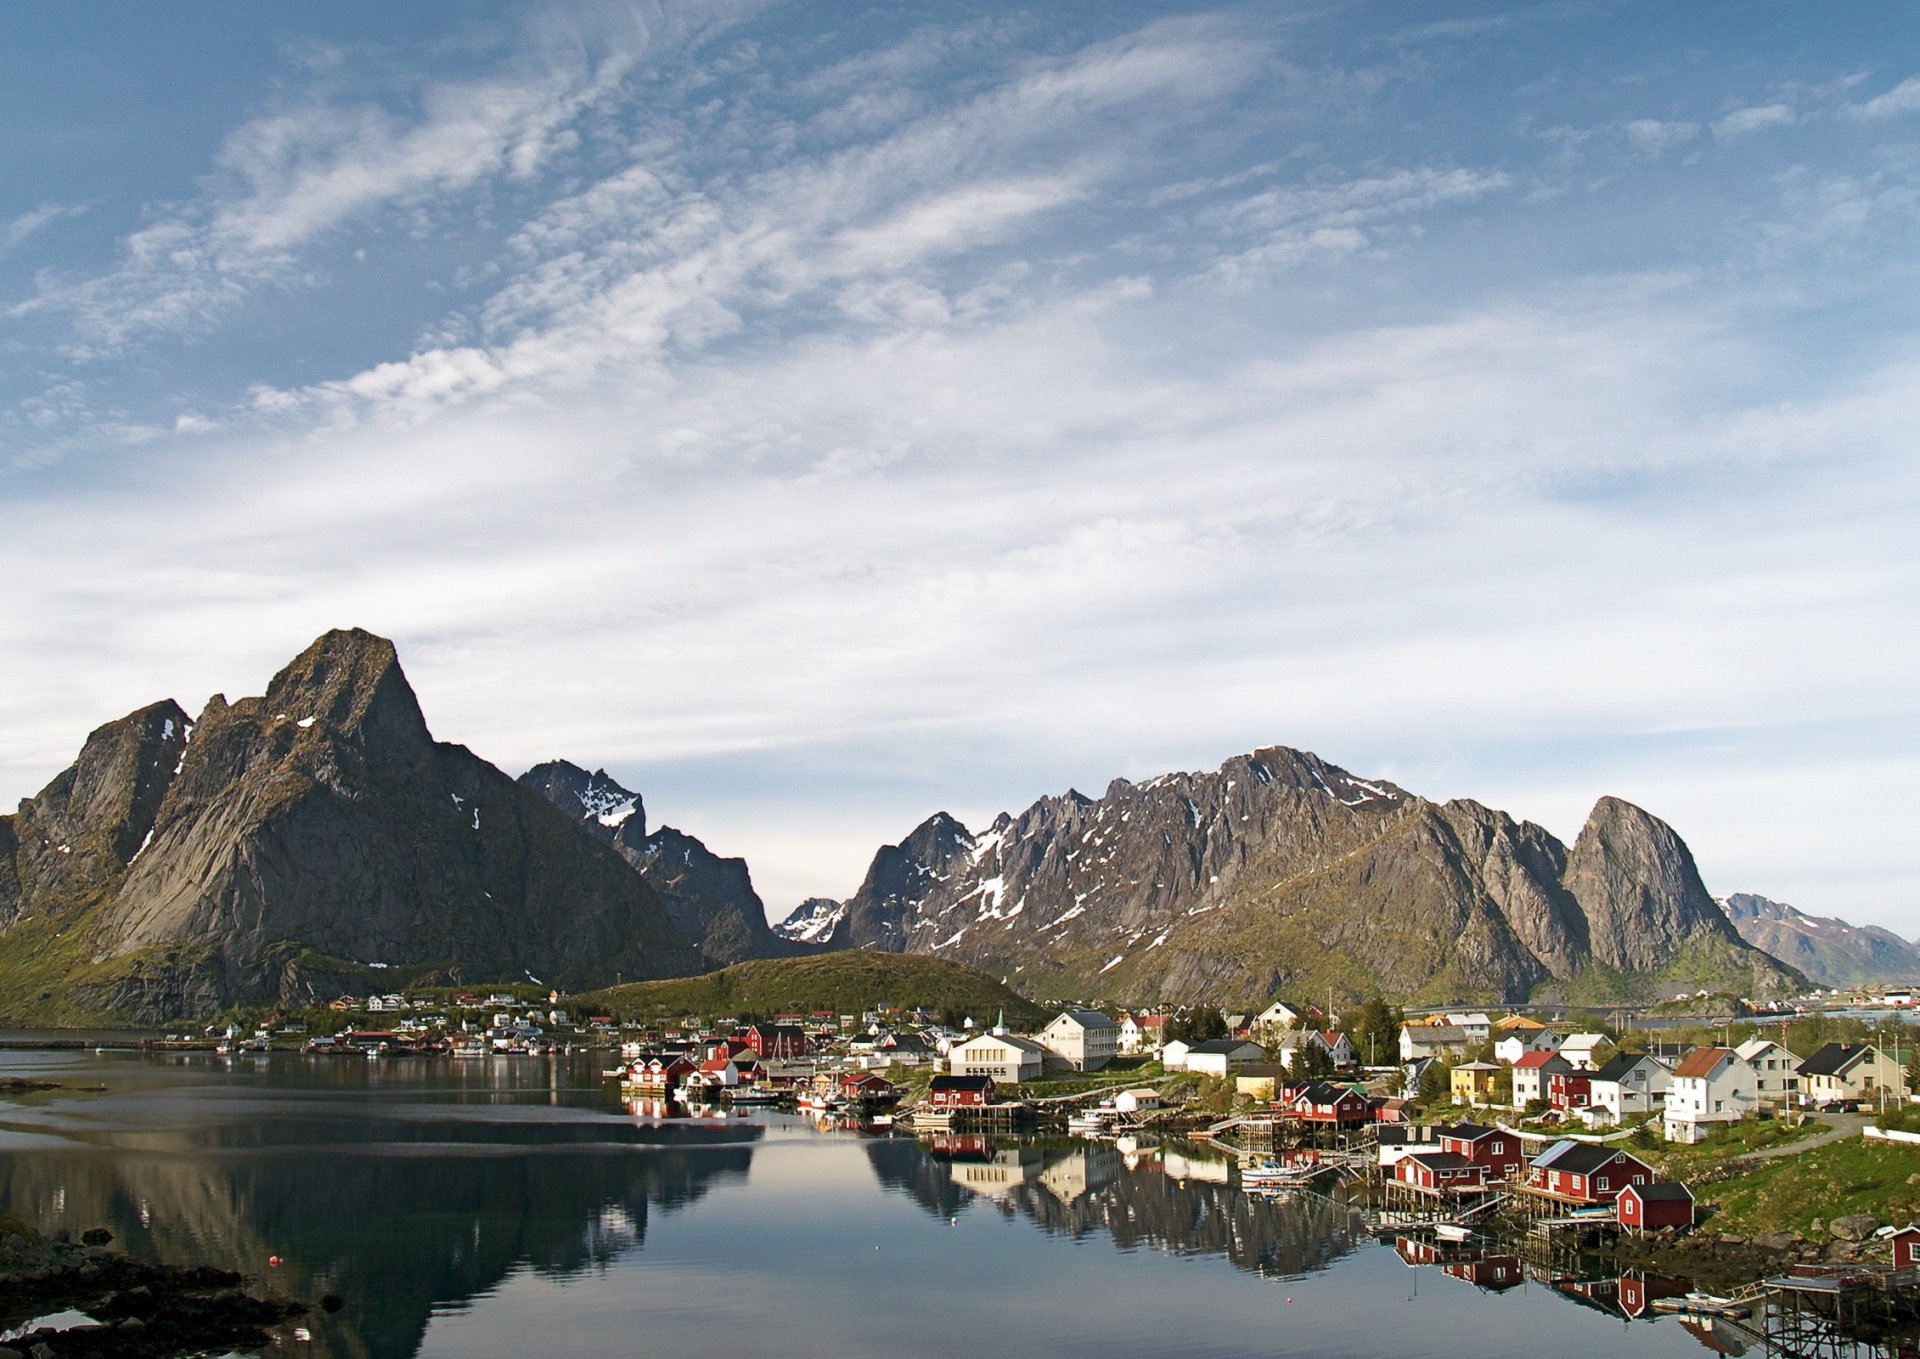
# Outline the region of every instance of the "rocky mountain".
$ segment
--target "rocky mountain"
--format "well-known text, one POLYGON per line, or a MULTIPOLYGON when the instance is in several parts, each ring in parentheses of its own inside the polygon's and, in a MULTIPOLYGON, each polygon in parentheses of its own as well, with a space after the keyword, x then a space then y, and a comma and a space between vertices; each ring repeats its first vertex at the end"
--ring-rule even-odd
POLYGON ((807 898, 774 927, 775 935, 793 942, 826 945, 834 945, 848 910, 846 903, 828 898, 807 898))
POLYGON ((1230 760, 1215 773, 1173 773, 1139 784, 1117 779, 1098 800, 1075 792, 1043 799, 976 834, 945 813, 930 818, 898 845, 883 847, 841 915, 817 906, 806 919, 838 944, 954 957, 1005 978, 1031 996, 1146 1001, 1204 997, 1263 999, 1278 993, 1380 992, 1409 1000, 1645 998, 1708 984, 1754 994, 1799 986, 1803 979, 1743 941, 1707 893, 1687 847, 1665 823, 1618 799, 1602 798, 1571 850, 1544 829, 1468 800, 1434 804, 1383 781, 1362 779, 1304 752, 1274 747, 1230 760))
POLYGON ((328 632, 273 678, 264 696, 229 703, 217 694, 191 723, 176 702, 154 704, 92 733, 75 764, 0 826, 0 1012, 16 1020, 100 1016, 149 1021, 211 1012, 231 1004, 324 1000, 382 968, 478 981, 529 977, 571 989, 631 978, 685 975, 706 965, 641 878, 613 851, 540 796, 459 745, 434 742, 390 642, 358 630, 328 632))
POLYGON ((1877 927, 1857 927, 1837 918, 1813 916, 1762 896, 1735 892, 1721 903, 1743 939, 1806 974, 1813 981, 1828 987, 1883 983, 1911 984, 1920 980, 1920 949, 1890 931, 1877 927))
POLYGON ((667 826, 648 833, 642 799, 599 769, 591 773, 566 761, 553 761, 537 766, 521 776, 520 783, 547 798, 588 832, 612 846, 650 885, 680 932, 719 967, 751 959, 788 956, 797 951, 771 929, 744 859, 717 856, 697 838, 667 826))

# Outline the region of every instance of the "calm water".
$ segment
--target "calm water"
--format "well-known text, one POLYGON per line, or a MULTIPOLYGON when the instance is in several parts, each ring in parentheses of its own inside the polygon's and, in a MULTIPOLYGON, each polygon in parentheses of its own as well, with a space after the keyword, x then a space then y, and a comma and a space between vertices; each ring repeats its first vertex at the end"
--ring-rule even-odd
POLYGON ((1611 1280, 1595 1281, 1583 1302, 1497 1263, 1416 1268, 1366 1234, 1352 1211, 1326 1201, 1255 1202, 1216 1178, 1221 1167, 1196 1157, 1086 1144, 924 1143, 821 1132, 789 1115, 655 1121, 628 1114, 588 1060, 394 1061, 0 1052, 0 1073, 64 1081, 64 1090, 0 1100, 0 1204, 54 1226, 108 1226, 137 1255, 235 1267, 299 1298, 336 1291, 348 1304, 296 1350, 326 1358, 726 1353, 730 1356, 1366 1356, 1702 1355, 1702 1342, 1674 1320, 1626 1320, 1611 1280))

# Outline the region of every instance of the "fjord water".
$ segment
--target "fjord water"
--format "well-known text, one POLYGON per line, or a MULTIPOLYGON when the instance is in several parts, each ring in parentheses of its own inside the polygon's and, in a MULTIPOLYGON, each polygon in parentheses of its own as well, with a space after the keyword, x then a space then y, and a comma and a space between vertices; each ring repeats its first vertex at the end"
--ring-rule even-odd
POLYGON ((630 1114, 587 1059, 389 1060, 13 1051, 0 1054, 0 1075, 60 1082, 60 1088, 0 1101, 0 1205, 51 1228, 107 1226, 129 1252, 177 1263, 212 1263, 251 1274, 262 1288, 309 1300, 331 1291, 347 1301, 336 1315, 314 1315, 299 1350, 320 1359, 684 1353, 881 1356, 1533 1356, 1548 1348, 1585 1355, 1700 1355, 1701 1344, 1675 1321, 1633 1322, 1530 1281, 1497 1292, 1404 1260, 1366 1235, 1352 1211, 1325 1200, 1262 1202, 1244 1196, 1205 1161, 1102 1144, 926 1143, 819 1130, 791 1115, 654 1120, 630 1114))

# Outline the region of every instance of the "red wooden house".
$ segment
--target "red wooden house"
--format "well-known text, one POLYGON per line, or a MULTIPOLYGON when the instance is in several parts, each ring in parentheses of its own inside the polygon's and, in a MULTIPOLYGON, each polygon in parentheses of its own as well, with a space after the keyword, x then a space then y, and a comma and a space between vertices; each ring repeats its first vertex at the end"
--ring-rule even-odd
POLYGON ((990 1076, 965 1076, 939 1075, 932 1078, 927 1099, 930 1107, 936 1109, 955 1109, 978 1108, 994 1103, 997 1087, 990 1076))
POLYGON ((1515 1255, 1491 1255, 1471 1260, 1455 1259, 1443 1265, 1443 1272, 1449 1276, 1467 1282, 1488 1292, 1502 1292, 1525 1281, 1522 1263, 1515 1255))
POLYGON ((1512 1178, 1525 1165, 1525 1156, 1517 1136, 1502 1129, 1467 1123, 1437 1128, 1440 1150, 1454 1153, 1477 1165, 1485 1166, 1490 1179, 1501 1180, 1512 1178))
POLYGON ((1549 1103, 1556 1109, 1567 1111, 1589 1107, 1591 1103, 1591 1072, 1583 1070, 1572 1070, 1553 1074, 1549 1079, 1548 1094, 1549 1103))
POLYGON ((1643 1185, 1629 1183, 1617 1196, 1617 1217, 1622 1226, 1637 1230, 1658 1229, 1672 1227, 1690 1227, 1694 1225, 1694 1198, 1685 1185, 1669 1181, 1655 1181, 1643 1185))
POLYGON ((867 1105, 881 1105, 896 1102, 901 1094, 898 1086, 873 1072, 846 1072, 841 1075, 838 1082, 839 1093, 845 1098, 867 1105))
POLYGON ((1894 1269, 1905 1269, 1920 1268, 1920 1226, 1908 1225, 1893 1233, 1890 1238, 1894 1269))
POLYGON ((1625 1151, 1599 1144, 1562 1140, 1545 1149, 1528 1167, 1525 1185, 1527 1191, 1579 1206, 1597 1206, 1613 1203, 1621 1191, 1632 1185, 1648 1185, 1656 1178, 1648 1165, 1625 1151))
POLYGON ((1285 1118, 1301 1122, 1344 1129, 1362 1127, 1374 1122, 1374 1110, 1368 1097, 1349 1087, 1321 1080, 1297 1089, 1287 1087, 1283 1096, 1273 1103, 1285 1118))
POLYGON ((663 1092, 669 1092, 683 1083, 686 1077, 696 1070, 696 1064, 684 1055, 656 1056, 635 1064, 630 1073, 630 1083, 644 1090, 663 1092))
POLYGON ((1487 1187, 1487 1167, 1469 1161, 1455 1152, 1437 1151, 1411 1151, 1394 1164, 1395 1179, 1430 1195, 1469 1195, 1483 1193, 1487 1187))
POLYGON ((783 1060, 803 1058, 811 1054, 811 1044, 804 1031, 796 1025, 762 1024, 749 1027, 740 1037, 763 1060, 783 1060))

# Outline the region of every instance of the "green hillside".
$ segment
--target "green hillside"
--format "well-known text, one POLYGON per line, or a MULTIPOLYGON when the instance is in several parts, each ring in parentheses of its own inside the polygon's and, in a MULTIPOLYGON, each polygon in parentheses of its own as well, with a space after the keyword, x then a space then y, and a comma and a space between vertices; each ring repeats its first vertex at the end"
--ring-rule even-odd
POLYGON ((781 1012, 821 1010, 856 1013, 879 1006, 926 1007, 988 1020, 1004 1009, 1010 1025, 1027 1025, 1045 1018, 1039 1007, 981 971, 938 958, 858 950, 837 952, 806 958, 751 961, 695 977, 635 983, 583 994, 570 1001, 577 1013, 607 1013, 621 1019, 689 1015, 712 1016, 722 1014, 770 1016, 781 1012))

